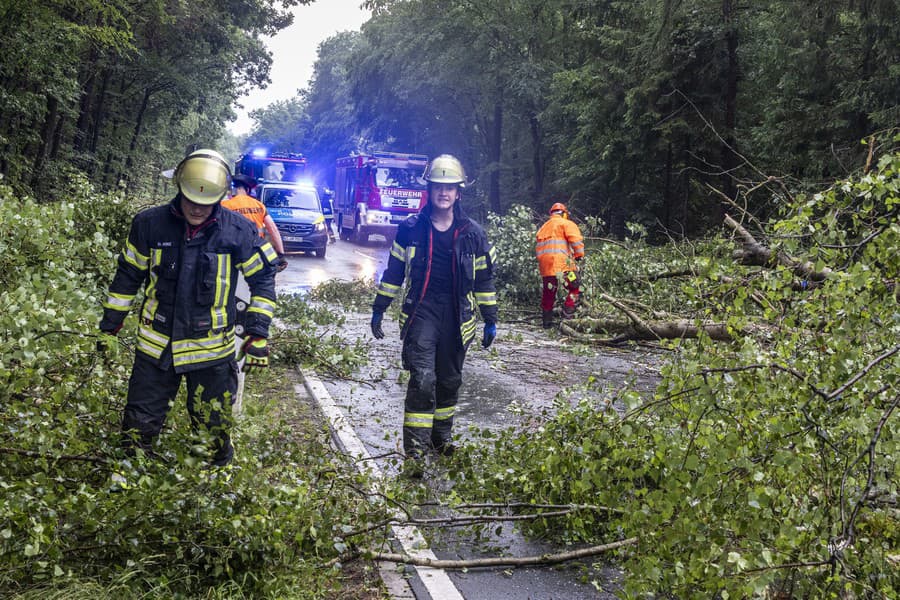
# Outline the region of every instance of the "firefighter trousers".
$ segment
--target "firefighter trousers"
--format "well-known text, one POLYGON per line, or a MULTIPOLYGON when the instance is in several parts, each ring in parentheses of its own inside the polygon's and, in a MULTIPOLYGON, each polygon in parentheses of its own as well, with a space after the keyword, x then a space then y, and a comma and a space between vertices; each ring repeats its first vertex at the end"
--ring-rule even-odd
POLYGON ((467 347, 462 346, 455 306, 452 296, 426 297, 418 306, 404 338, 402 354, 403 368, 411 372, 406 394, 403 428, 403 446, 406 456, 415 458, 432 449, 440 453, 451 451, 452 429, 459 388, 462 382, 462 369, 467 347))
POLYGON ((127 452, 132 452, 135 446, 152 453, 152 445, 162 429, 169 410, 177 395, 183 377, 187 383, 187 406, 193 431, 199 432, 202 427, 211 437, 210 444, 211 464, 221 466, 230 462, 234 453, 229 434, 232 419, 231 410, 237 389, 237 364, 233 360, 182 374, 176 373, 173 366, 162 370, 141 353, 137 352, 128 387, 128 394, 122 420, 123 444, 127 452))

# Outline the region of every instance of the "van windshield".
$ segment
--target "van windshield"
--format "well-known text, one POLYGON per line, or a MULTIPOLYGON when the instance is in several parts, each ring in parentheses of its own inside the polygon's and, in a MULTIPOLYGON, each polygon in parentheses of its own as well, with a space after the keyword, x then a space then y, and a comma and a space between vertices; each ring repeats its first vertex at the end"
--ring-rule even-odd
POLYGON ((419 169, 414 169, 390 167, 380 167, 376 169, 375 175, 376 185, 379 187, 394 187, 406 189, 425 189, 426 185, 423 179, 419 179, 423 172, 419 169))
POLYGON ((319 203, 318 196, 315 190, 291 189, 268 188, 264 190, 262 201, 267 207, 274 208, 286 208, 310 210, 320 212, 321 208, 319 203))

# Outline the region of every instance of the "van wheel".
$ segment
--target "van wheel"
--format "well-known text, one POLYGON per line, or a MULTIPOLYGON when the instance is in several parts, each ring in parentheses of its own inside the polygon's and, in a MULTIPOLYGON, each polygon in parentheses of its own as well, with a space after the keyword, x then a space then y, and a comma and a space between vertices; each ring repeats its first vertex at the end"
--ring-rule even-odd
POLYGON ((326 257, 327 245, 320 248, 315 249, 315 256, 319 259, 323 259, 326 257))

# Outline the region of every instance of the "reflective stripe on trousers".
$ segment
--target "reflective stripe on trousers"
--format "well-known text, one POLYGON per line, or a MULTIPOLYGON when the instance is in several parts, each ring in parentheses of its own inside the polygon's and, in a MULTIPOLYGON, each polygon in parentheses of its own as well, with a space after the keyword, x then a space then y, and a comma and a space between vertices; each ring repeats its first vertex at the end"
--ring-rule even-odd
POLYGON ((211 463, 218 465, 228 464, 233 456, 233 448, 230 441, 231 409, 237 387, 237 366, 234 360, 223 362, 179 375, 171 365, 166 369, 159 369, 151 359, 138 352, 135 356, 135 361, 129 382, 127 398, 122 420, 123 444, 127 450, 135 446, 149 452, 155 439, 159 435, 168 413, 170 402, 176 398, 183 377, 187 382, 187 406, 193 431, 204 429, 210 436, 211 463))
POLYGON ((404 452, 409 456, 418 456, 432 448, 440 449, 450 443, 455 409, 458 399, 458 391, 462 381, 461 375, 466 349, 461 343, 455 307, 451 296, 433 297, 427 294, 418 307, 404 339, 402 354, 403 367, 411 372, 406 394, 403 433, 404 452))

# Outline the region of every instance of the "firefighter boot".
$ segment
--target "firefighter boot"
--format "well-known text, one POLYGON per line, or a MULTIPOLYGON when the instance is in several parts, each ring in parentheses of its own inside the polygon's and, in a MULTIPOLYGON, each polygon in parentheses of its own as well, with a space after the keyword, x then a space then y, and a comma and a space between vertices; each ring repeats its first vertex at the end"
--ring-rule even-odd
POLYGON ((553 311, 542 311, 542 327, 545 329, 550 329, 553 325, 553 311))
POLYGON ((401 476, 408 479, 423 479, 425 472, 424 457, 408 457, 402 462, 401 472, 401 476))
POLYGON ((435 454, 440 457, 450 458, 454 453, 457 447, 452 442, 452 438, 449 427, 444 427, 445 431, 439 431, 437 422, 432 432, 432 444, 435 454))

